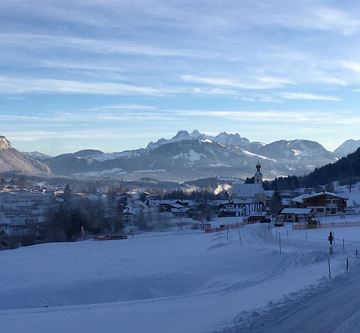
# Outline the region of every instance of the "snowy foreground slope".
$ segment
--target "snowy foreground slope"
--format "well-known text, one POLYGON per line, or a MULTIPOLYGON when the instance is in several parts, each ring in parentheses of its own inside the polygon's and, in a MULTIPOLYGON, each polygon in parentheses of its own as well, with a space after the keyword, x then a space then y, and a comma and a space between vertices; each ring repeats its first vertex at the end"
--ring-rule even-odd
MULTIPOLYGON (((233 327, 235 329, 241 318, 265 310, 270 302, 276 303, 291 299, 291 295, 303 295, 328 279, 327 246, 326 238, 328 230, 309 232, 282 229, 282 251, 280 255, 277 230, 270 231, 267 225, 252 225, 241 229, 241 247, 238 230, 230 230, 228 241, 226 232, 211 234, 190 231, 140 235, 128 240, 97 242, 89 240, 85 242, 48 244, 0 252, 0 315, 1 331, 8 332, 166 332, 211 332, 233 327)), ((344 273, 344 263, 349 254, 342 254, 337 243, 336 254, 331 261, 333 278, 344 273)), ((348 240, 347 251, 353 251, 360 236, 359 228, 354 227, 350 229, 336 229, 336 237, 342 238, 341 232, 345 230, 348 240)), ((355 258, 351 257, 351 266, 357 262, 355 258)))

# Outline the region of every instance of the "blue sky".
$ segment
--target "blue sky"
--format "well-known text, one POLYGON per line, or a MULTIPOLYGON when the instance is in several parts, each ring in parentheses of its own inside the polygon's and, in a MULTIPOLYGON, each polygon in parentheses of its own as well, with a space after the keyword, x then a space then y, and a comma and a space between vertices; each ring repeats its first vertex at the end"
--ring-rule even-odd
POLYGON ((222 131, 236 132, 255 141, 269 142, 274 140, 303 138, 318 141, 331 150, 348 138, 359 139, 360 111, 360 3, 356 1, 303 1, 282 0, 263 1, 143 0, 31 1, 3 0, 0 4, 0 134, 8 137, 16 148, 25 151, 38 150, 52 155, 88 148, 95 148, 110 152, 143 147, 150 141, 163 137, 171 137, 180 129, 190 130, 197 129, 208 134, 215 134, 222 131))

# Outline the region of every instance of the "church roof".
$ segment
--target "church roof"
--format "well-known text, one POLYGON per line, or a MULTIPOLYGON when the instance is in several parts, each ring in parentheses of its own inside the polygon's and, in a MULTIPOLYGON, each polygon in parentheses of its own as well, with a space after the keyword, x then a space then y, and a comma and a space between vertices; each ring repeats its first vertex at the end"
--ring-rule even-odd
POLYGON ((256 195, 265 193, 264 192, 264 190, 261 184, 234 184, 233 187, 233 192, 236 198, 254 198, 256 195))

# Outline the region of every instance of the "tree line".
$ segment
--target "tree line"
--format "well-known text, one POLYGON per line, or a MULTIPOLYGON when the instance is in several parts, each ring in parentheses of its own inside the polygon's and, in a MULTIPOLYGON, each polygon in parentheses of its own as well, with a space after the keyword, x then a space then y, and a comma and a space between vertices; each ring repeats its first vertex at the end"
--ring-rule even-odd
MULTIPOLYGON (((357 151, 335 162, 316 169, 308 175, 298 177, 298 176, 279 177, 272 181, 264 181, 263 186, 265 190, 292 190, 303 187, 306 188, 315 188, 321 186, 327 186, 327 189, 331 190, 333 182, 337 181, 342 185, 351 185, 359 181, 360 181, 360 148, 357 151)), ((246 183, 254 183, 254 177, 246 179, 246 183)))

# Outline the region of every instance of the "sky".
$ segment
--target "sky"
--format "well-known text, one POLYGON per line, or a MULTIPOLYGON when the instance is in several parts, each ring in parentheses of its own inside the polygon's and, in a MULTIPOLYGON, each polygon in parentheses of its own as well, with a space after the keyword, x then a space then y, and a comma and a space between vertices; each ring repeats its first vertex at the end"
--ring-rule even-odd
POLYGON ((332 151, 346 139, 359 139, 360 113, 360 1, 290 0, 253 1, 237 0, 61 0, 1 0, 0 5, 0 135, 5 135, 17 149, 24 151, 39 151, 52 155, 89 148, 99 149, 108 152, 145 147, 148 142, 171 137, 180 129, 191 131, 195 129, 211 135, 224 131, 239 134, 253 141, 271 142, 282 139, 303 139, 316 140, 332 151))

